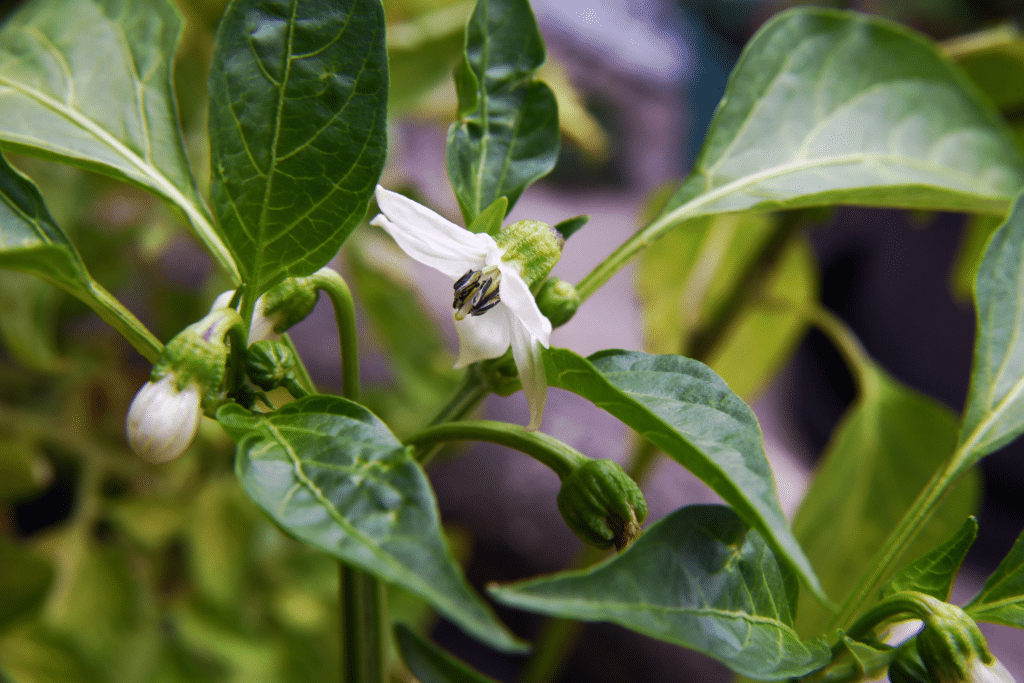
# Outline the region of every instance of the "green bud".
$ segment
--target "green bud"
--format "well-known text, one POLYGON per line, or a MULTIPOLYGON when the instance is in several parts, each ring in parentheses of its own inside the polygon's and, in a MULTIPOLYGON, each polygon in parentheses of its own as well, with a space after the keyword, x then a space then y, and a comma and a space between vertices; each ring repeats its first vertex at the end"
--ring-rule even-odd
POLYGON ((917 637, 917 648, 921 659, 934 683, 973 683, 976 678, 974 672, 977 664, 990 665, 995 661, 988 649, 985 639, 977 625, 960 607, 931 598, 928 603, 930 613, 921 615, 925 625, 917 637))
POLYGON ((531 288, 536 284, 543 281, 560 258, 564 240, 559 233, 551 228, 548 224, 531 220, 522 220, 508 226, 497 235, 496 242, 503 252, 502 261, 517 263, 522 277, 531 288))
MULTIPOLYGON (((287 278, 263 295, 263 315, 271 324, 272 333, 281 334, 305 318, 311 313, 319 298, 319 288, 314 280, 315 276, 301 278, 287 278)), ((254 337, 258 340, 266 337, 266 335, 254 337)))
POLYGON ((254 384, 265 391, 269 391, 282 385, 287 377, 294 371, 295 363, 295 358, 290 348, 282 342, 275 340, 262 340, 252 344, 247 348, 245 366, 246 374, 254 384))
POLYGON ((566 523, 581 540, 590 545, 603 549, 614 546, 620 551, 629 545, 639 533, 641 524, 647 516, 646 502, 637 484, 613 460, 589 460, 563 479, 561 489, 557 497, 557 505, 566 523))
POLYGON ((556 277, 551 277, 545 281, 536 297, 537 304, 540 312, 548 318, 553 327, 559 327, 571 319, 580 305, 580 298, 574 286, 568 282, 556 277))

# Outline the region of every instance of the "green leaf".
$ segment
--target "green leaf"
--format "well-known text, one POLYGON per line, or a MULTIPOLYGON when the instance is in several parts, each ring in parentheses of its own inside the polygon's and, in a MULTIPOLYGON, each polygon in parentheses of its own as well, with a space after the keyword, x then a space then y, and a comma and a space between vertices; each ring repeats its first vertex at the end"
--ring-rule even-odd
POLYGON ((54 573, 50 562, 11 540, 0 536, 0 630, 4 630, 13 622, 19 618, 30 613, 41 605, 50 588, 54 573))
POLYGON ((150 360, 155 361, 162 349, 161 343, 122 305, 90 276, 78 253, 66 235, 57 225, 48 211, 38 189, 33 182, 8 164, 0 153, 0 267, 25 272, 41 278, 78 297, 131 342, 134 347, 150 360))
POLYGON ((1024 338, 1021 320, 1024 315, 1024 195, 1020 195, 1007 220, 992 236, 978 270, 975 288, 977 322, 973 364, 969 391, 960 436, 960 445, 964 454, 963 467, 968 467, 979 459, 1015 439, 1024 429, 1024 338))
POLYGON ((731 508, 715 505, 683 507, 651 526, 627 550, 592 568, 491 588, 492 596, 509 605, 554 616, 589 621, 608 621, 656 638, 699 651, 727 664, 735 673, 759 680, 772 680, 800 676, 826 665, 830 658, 829 647, 822 641, 801 641, 792 627, 797 588, 796 576, 777 561, 762 536, 743 522, 731 508))
POLYGON ((403 624, 397 624, 394 630, 395 639, 401 652, 403 660, 410 671, 421 683, 497 683, 494 679, 484 676, 418 634, 403 624))
POLYGON ((809 562, 793 536, 779 504, 772 472, 764 451, 761 431, 753 412, 713 371, 698 361, 678 356, 666 355, 658 356, 637 352, 618 350, 601 351, 585 359, 566 349, 550 348, 544 354, 546 372, 549 385, 576 393, 618 418, 697 476, 729 503, 746 522, 764 536, 773 550, 792 565, 813 591, 821 590, 809 562))
POLYGON ((988 578, 979 593, 965 608, 968 614, 977 621, 989 622, 1024 629, 1024 533, 1022 533, 1010 551, 992 574, 988 578))
POLYGON ((467 226, 500 196, 507 197, 511 209, 527 186, 552 170, 558 157, 560 143, 557 105, 554 93, 545 83, 533 79, 547 56, 544 43, 528 0, 479 0, 466 28, 465 56, 455 75, 459 104, 457 121, 449 128, 446 155, 448 173, 467 226))
POLYGON ((993 234, 1005 220, 1004 216, 974 215, 969 218, 963 231, 955 262, 950 277, 950 287, 958 302, 966 303, 973 300, 975 284, 979 267, 988 244, 993 234))
POLYGON ((480 213, 467 228, 470 232, 477 233, 486 233, 495 238, 502 228, 502 222, 508 210, 509 201, 506 197, 502 196, 497 198, 494 202, 480 213))
POLYGON ((284 0, 235 0, 228 5, 217 32, 210 81, 211 194, 222 232, 236 258, 253 299, 287 276, 309 276, 333 258, 346 238, 363 218, 384 163, 386 150, 387 63, 383 10, 379 0, 315 0, 301 3, 284 0))
POLYGON ((949 602, 954 582, 968 551, 977 537, 978 525, 976 517, 969 517, 956 533, 946 541, 898 572, 883 590, 883 597, 903 591, 915 591, 924 593, 945 602, 949 602))
POLYGON ((1003 111, 1011 110, 1024 102, 1024 40, 1018 27, 1010 22, 948 41, 943 45, 945 53, 954 58, 974 84, 992 100, 1003 111))
MULTIPOLYGON (((861 393, 835 430, 812 483, 793 521, 793 528, 829 596, 840 602, 851 588, 851 577, 859 577, 870 568, 873 556, 939 467, 947 461, 955 445, 957 418, 948 408, 895 381, 875 365, 866 364, 862 369, 861 393)), ((971 472, 953 489, 903 557, 904 564, 922 556, 953 534, 965 518, 976 511, 980 486, 977 472, 971 472)), ((807 636, 820 634, 832 614, 812 601, 803 601, 797 620, 799 631, 807 636)))
POLYGON ((313 396, 293 402, 269 414, 255 415, 232 403, 218 410, 218 420, 237 442, 236 473, 246 492, 279 526, 305 543, 420 596, 471 635, 503 651, 523 651, 524 645, 508 632, 466 582, 443 538, 435 499, 426 476, 407 451, 378 418, 358 404, 337 397, 313 396))
POLYGON ((1024 182, 1024 159, 1005 123, 965 77, 927 39, 909 29, 877 17, 824 9, 802 8, 777 15, 751 39, 736 65, 710 127, 692 175, 676 192, 652 228, 659 230, 690 217, 715 213, 838 204, 854 204, 994 213, 1002 213, 1024 182))
POLYGON ((66 235, 55 222, 47 209, 38 189, 32 181, 15 169, 0 154, 0 267, 29 273, 46 280, 68 291, 77 292, 87 289, 91 279, 78 253, 66 235))
POLYGON ((0 141, 1 147, 31 155, 58 159, 130 182, 163 197, 183 212, 202 241, 228 273, 234 272, 234 263, 212 228, 211 218, 199 194, 186 157, 179 128, 172 76, 174 55, 182 30, 182 21, 173 5, 165 0, 67 0, 58 4, 42 0, 34 0, 9 17, 0 31, 0 141))
MULTIPOLYGON (((420 103, 423 97, 443 83, 449 76, 462 54, 466 20, 473 7, 473 3, 464 1, 421 12, 403 21, 389 24, 387 28, 387 41, 390 82, 389 97, 389 111, 402 113, 420 103)), ((390 3, 388 9, 389 17, 402 13, 390 3)))

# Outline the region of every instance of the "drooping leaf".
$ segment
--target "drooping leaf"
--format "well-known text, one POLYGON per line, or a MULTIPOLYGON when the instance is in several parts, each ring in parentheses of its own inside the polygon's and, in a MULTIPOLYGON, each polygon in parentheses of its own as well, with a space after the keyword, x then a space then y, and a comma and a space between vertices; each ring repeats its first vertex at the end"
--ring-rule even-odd
POLYGON ((230 256, 214 232, 211 218, 197 190, 181 141, 172 76, 174 55, 182 30, 181 17, 168 0, 67 0, 61 3, 33 0, 9 17, 0 30, 0 139, 1 147, 31 155, 58 159, 130 182, 157 194, 179 208, 213 256, 231 274, 235 270, 230 256))
POLYGON ((988 578, 979 593, 965 608, 968 614, 977 621, 991 622, 1024 629, 1024 533, 1022 533, 1010 551, 992 574, 988 578))
POLYGON ((1024 430, 1024 337, 1021 333, 1024 314, 1024 194, 1017 199, 1007 221, 993 234, 978 270, 975 288, 977 322, 973 364, 969 391, 959 441, 965 455, 963 466, 968 467, 979 459, 1013 440, 1024 430))
POLYGON ((582 571, 573 571, 491 588, 492 595, 505 604, 558 617, 590 621, 608 621, 650 636, 708 654, 742 675, 759 680, 775 680, 804 675, 828 663, 831 651, 823 641, 801 641, 792 625, 797 587, 796 576, 776 559, 763 538, 726 506, 707 505, 683 507, 648 528, 628 549, 605 562, 582 571))
POLYGON ((112 296, 93 280, 72 243, 52 218, 35 184, 8 164, 0 153, 0 267, 26 272, 50 282, 79 298, 122 333, 138 350, 152 360, 159 356, 161 345, 142 325, 133 319, 133 324, 119 324, 123 315, 130 315, 124 308, 112 305, 112 296))
POLYGON ((698 361, 674 355, 656 355, 620 350, 604 350, 585 359, 566 349, 550 348, 544 354, 548 385, 574 392, 618 418, 701 479, 728 502, 746 522, 764 536, 773 550, 793 566, 813 591, 821 591, 811 566, 790 530, 779 504, 771 469, 765 454, 761 431, 753 412, 713 371, 698 361))
POLYGON ((256 416, 232 403, 218 410, 218 420, 237 442, 236 473, 248 495, 283 529, 309 545, 420 596, 470 634, 503 651, 522 651, 523 645, 507 632, 483 601, 468 586, 443 538, 434 494, 422 470, 382 422, 362 406, 338 397, 313 396, 293 402, 274 412, 256 416))
POLYGON ((735 67, 692 174, 674 195, 655 224, 661 229, 694 216, 725 212, 839 204, 855 204, 995 213, 1003 212, 1024 181, 1024 159, 1005 124, 964 75, 942 56, 931 41, 904 27, 877 17, 825 9, 802 8, 777 15, 751 39, 735 67))
POLYGON ((493 679, 477 672, 462 662, 418 634, 403 624, 398 624, 394 631, 396 643, 401 651, 403 661, 420 683, 496 683, 493 679))
POLYGON ((52 218, 35 184, 15 169, 0 154, 0 268, 23 271, 46 280, 68 291, 77 292, 86 289, 91 278, 73 244, 52 218))
POLYGON ((942 45, 944 52, 955 60, 979 89, 983 92, 1002 110, 1008 111, 1024 103, 1024 39, 1019 28, 1011 22, 952 39, 942 45))
POLYGON ((422 98, 448 78, 461 56, 464 42, 465 22, 473 8, 473 3, 463 0, 394 21, 396 11, 393 3, 387 8, 391 19, 387 31, 387 41, 390 82, 389 95, 389 111, 403 113, 420 102, 422 98))
POLYGON ((310 275, 328 262, 363 217, 383 166, 386 150, 387 63, 383 9, 379 0, 316 0, 301 3, 278 0, 236 0, 228 5, 217 32, 210 82, 211 194, 221 229, 254 298, 285 277, 310 275))
POLYGON ((455 79, 459 102, 457 120, 449 129, 446 155, 448 174, 467 225, 499 197, 506 196, 511 209, 527 186, 553 169, 559 150, 559 123, 555 95, 547 85, 534 77, 546 57, 545 46, 528 0, 479 0, 466 28, 464 60, 456 70, 455 79))
MULTIPOLYGON (((812 483, 793 521, 793 530, 810 559, 829 597, 840 602, 852 586, 850 578, 860 576, 869 569, 873 556, 939 467, 946 462, 954 448, 958 420, 949 409, 894 380, 877 366, 865 364, 860 395, 835 430, 812 483)), ((917 559, 951 536, 968 516, 975 513, 979 495, 979 479, 976 472, 969 472, 947 497, 928 524, 903 555, 900 566, 917 559)), ((802 635, 819 635, 832 614, 813 601, 804 600, 796 621, 802 635)))
POLYGON ((976 518, 970 516, 956 533, 946 541, 898 572, 883 590, 883 596, 903 591, 915 591, 924 593, 945 602, 949 602, 954 582, 967 553, 977 536, 978 526, 976 518))

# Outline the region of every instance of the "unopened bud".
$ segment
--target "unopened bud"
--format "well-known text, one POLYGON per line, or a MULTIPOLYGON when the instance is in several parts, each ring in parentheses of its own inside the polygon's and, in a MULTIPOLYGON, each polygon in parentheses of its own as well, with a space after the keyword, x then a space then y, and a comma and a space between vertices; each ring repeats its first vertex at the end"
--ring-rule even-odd
POLYGON ((561 235, 547 224, 531 220, 521 220, 506 227, 496 236, 496 243, 502 251, 502 261, 517 263, 522 279, 532 288, 536 284, 543 281, 560 258, 564 240, 561 235))
POLYGON ((536 300, 540 312, 548 318, 553 327, 559 327, 571 319, 580 305, 580 298, 575 288, 571 283, 556 277, 551 277, 546 280, 537 295, 536 300))
POLYGON ((296 358, 291 349, 284 343, 276 340, 263 340, 250 345, 246 353, 246 374, 254 384, 265 391, 269 391, 280 386, 284 386, 297 398, 307 394, 297 380, 295 372, 296 358))
POLYGON ((607 460, 589 460, 563 479, 561 489, 557 497, 557 505, 566 523, 580 539, 589 545, 604 549, 614 546, 620 551, 629 545, 639 533, 641 524, 647 516, 647 506, 639 487, 622 469, 615 461, 607 460))
POLYGON ((133 452, 151 463, 166 463, 182 455, 194 438, 202 416, 201 391, 198 383, 190 382, 179 388, 175 374, 168 374, 154 382, 147 382, 140 390, 130 406, 126 420, 127 439, 133 452))

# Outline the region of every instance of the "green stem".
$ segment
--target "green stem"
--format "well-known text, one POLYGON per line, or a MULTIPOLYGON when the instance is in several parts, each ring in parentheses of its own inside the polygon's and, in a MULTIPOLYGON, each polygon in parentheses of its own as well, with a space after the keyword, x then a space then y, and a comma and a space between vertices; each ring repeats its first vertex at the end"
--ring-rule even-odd
MULTIPOLYGON (((341 630, 341 674, 343 683, 384 683, 387 677, 388 621, 384 584, 372 575, 339 561, 339 611, 341 630)), ((333 306, 338 327, 343 376, 342 381, 342 396, 353 401, 360 401, 359 356, 355 308, 350 289, 338 273, 328 268, 323 268, 311 277, 317 286, 328 294, 333 306)))
POLYGON ((163 350, 163 344, 113 295, 94 280, 89 279, 85 288, 64 288, 69 292, 84 302, 106 322, 123 336, 139 353, 153 364, 158 360, 163 350))
POLYGON ((387 667, 387 615, 384 585, 371 575, 339 561, 339 605, 341 624, 341 683, 382 683, 386 681, 387 667))
MULTIPOLYGON (((483 379, 478 366, 474 364, 467 369, 460 384, 454 391, 447 402, 432 419, 427 427, 460 420, 470 413, 475 407, 479 405, 488 394, 489 390, 483 379)), ((422 465, 427 465, 443 447, 443 443, 429 445, 424 445, 414 448, 413 457, 422 465)))
POLYGON ((495 443, 512 448, 530 456, 552 469, 561 479, 570 474, 589 459, 562 442, 541 432, 527 432, 521 426, 500 422, 479 420, 481 421, 463 421, 433 425, 419 431, 405 439, 404 444, 414 446, 428 446, 451 441, 471 440, 495 443))
POLYGON ((351 291, 344 279, 335 271, 329 268, 321 268, 312 278, 316 285, 328 294, 334 308, 339 337, 343 377, 342 395, 354 401, 359 401, 360 391, 358 337, 355 306, 351 291))

